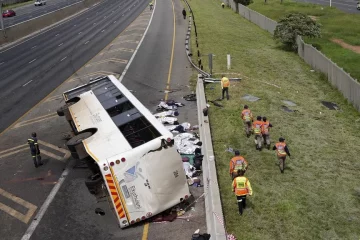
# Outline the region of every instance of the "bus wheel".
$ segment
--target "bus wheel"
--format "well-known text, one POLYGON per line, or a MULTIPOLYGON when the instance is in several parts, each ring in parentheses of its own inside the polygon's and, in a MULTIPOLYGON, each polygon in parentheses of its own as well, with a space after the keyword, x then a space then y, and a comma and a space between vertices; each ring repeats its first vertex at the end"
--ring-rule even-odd
POLYGON ((72 157, 76 159, 83 159, 89 156, 86 150, 82 141, 92 136, 93 134, 94 133, 90 132, 86 131, 88 132, 83 132, 71 138, 66 144, 68 148, 71 153, 72 157))

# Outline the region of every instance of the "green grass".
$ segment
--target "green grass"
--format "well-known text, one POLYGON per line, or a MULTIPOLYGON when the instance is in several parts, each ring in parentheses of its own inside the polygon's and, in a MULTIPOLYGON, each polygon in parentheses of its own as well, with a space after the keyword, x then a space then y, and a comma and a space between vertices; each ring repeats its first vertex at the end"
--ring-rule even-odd
POLYGON ((15 9, 15 8, 31 4, 35 1, 32 0, 30 0, 25 2, 13 4, 7 5, 2 8, 4 10, 11 9, 15 9))
MULTIPOLYGON (((300 12, 308 15, 317 17, 316 21, 322 24, 322 37, 318 39, 305 39, 306 42, 321 47, 318 49, 334 62, 356 79, 360 79, 360 54, 354 52, 343 48, 337 44, 332 42, 331 39, 337 38, 342 40, 351 45, 360 46, 360 39, 359 35, 360 29, 360 15, 346 13, 337 9, 308 3, 299 3, 289 0, 285 0, 282 5, 279 0, 268 0, 266 4, 261 0, 254 0, 254 3, 249 5, 250 8, 276 21, 290 13, 295 12, 300 12)), ((356 1, 353 4, 354 10, 356 7, 356 1)))
MULTIPOLYGON (((359 239, 360 235, 360 115, 327 81, 321 74, 315 73, 294 53, 282 51, 274 41, 271 35, 228 9, 221 9, 219 1, 209 0, 191 0, 190 3, 195 15, 200 51, 203 55, 202 60, 205 70, 207 70, 207 53, 214 53, 214 73, 230 72, 239 74, 228 74, 228 76, 239 76, 244 79, 239 83, 234 83, 230 89, 231 101, 221 101, 225 108, 219 108, 211 104, 209 113, 220 189, 226 223, 227 231, 236 235, 238 239, 280 240, 301 239, 359 239), (280 173, 274 152, 269 150, 255 151, 253 137, 247 139, 244 133, 240 113, 244 104, 248 104, 255 115, 267 116, 274 127, 271 132, 272 141, 281 136, 285 137, 294 158, 288 160, 284 175, 280 173), (250 164, 247 175, 253 187, 254 193, 243 216, 237 215, 237 204, 231 189, 231 181, 228 175, 228 165, 232 155, 224 150, 228 147, 239 149, 250 164), (290 100, 298 104, 294 109, 300 111, 294 114, 281 111, 282 100, 290 100), (341 107, 342 111, 330 111, 321 105, 320 100, 334 101, 341 107), (257 102, 247 102, 240 98, 246 94, 251 94, 262 98, 257 102), (226 54, 232 54, 232 69, 226 70, 226 54), (280 88, 265 84, 264 82, 276 85, 280 88)), ((208 85, 206 91, 208 101, 220 97, 220 85, 208 85)), ((192 48, 194 54, 197 49, 193 43, 192 48)))

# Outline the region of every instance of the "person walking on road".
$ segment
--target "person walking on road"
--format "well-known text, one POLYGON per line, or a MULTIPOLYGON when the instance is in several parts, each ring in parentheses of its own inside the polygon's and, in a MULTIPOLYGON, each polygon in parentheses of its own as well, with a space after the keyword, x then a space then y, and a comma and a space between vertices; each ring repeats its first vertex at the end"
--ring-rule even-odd
POLYGON ((186 15, 187 15, 185 8, 183 8, 182 13, 182 14, 184 18, 185 19, 186 19, 186 15))
POLYGON ((233 153, 235 153, 235 156, 230 160, 230 164, 229 173, 233 180, 236 176, 237 177, 238 170, 243 170, 244 172, 246 171, 248 167, 248 163, 244 158, 243 156, 240 156, 240 152, 237 150, 233 153))
POLYGON ((282 173, 284 172, 286 156, 289 155, 287 156, 291 157, 289 150, 285 142, 285 139, 282 137, 280 137, 279 140, 279 142, 274 145, 273 150, 276 150, 277 155, 279 162, 281 174, 282 173))
POLYGON ((273 127, 271 123, 269 122, 265 116, 264 116, 262 120, 263 120, 263 122, 262 129, 261 129, 264 142, 264 146, 265 144, 270 150, 270 138, 269 131, 271 127, 273 127))
POLYGON ((226 92, 226 97, 228 101, 229 99, 229 95, 228 91, 230 86, 230 82, 228 78, 223 75, 222 76, 221 82, 222 94, 222 99, 224 99, 224 95, 226 92))
POLYGON ((239 211, 239 214, 242 215, 243 211, 246 207, 246 196, 248 195, 252 196, 253 192, 250 182, 244 175, 245 172, 242 170, 238 170, 238 175, 233 181, 232 186, 232 190, 235 194, 237 199, 239 211))
POLYGON ((149 4, 150 10, 153 10, 153 3, 152 0, 149 4))
POLYGON ((251 132, 251 123, 253 120, 253 116, 251 111, 248 106, 249 105, 245 105, 243 111, 242 109, 241 117, 243 121, 245 126, 245 130, 247 137, 249 137, 251 132))
POLYGON ((42 161, 41 160, 40 151, 37 138, 37 135, 34 131, 31 135, 31 138, 28 139, 28 142, 30 149, 33 161, 36 168, 39 166, 43 165, 42 161))
POLYGON ((261 151, 262 140, 262 136, 261 131, 263 123, 262 120, 261 116, 257 116, 257 120, 253 122, 253 131, 255 135, 255 139, 256 149, 261 151))

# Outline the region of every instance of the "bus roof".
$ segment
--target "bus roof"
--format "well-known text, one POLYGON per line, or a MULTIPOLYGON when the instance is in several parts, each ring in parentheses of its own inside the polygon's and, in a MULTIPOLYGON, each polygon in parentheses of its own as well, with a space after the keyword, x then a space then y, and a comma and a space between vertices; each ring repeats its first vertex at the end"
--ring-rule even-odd
POLYGON ((174 137, 132 94, 129 90, 118 81, 115 77, 110 75, 96 80, 84 85, 68 91, 64 93, 64 98, 68 100, 78 97, 76 104, 71 105, 69 109, 78 132, 88 129, 97 129, 95 134, 83 141, 88 152, 96 161, 105 160, 115 155, 125 152, 161 136, 168 138, 174 137))

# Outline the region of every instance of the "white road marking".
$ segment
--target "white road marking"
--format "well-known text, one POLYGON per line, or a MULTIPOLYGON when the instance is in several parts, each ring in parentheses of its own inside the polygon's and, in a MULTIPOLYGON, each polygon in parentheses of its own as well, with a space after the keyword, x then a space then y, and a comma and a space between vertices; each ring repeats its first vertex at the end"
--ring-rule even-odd
POLYGON ((30 49, 33 49, 37 47, 38 46, 34 46, 30 49))
POLYGON ((155 5, 151 15, 151 17, 144 33, 141 39, 132 56, 128 62, 120 77, 119 78, 119 82, 121 82, 125 76, 125 75, 137 53, 137 52, 141 45, 144 39, 151 24, 153 17, 155 11, 156 5, 155 5))
POLYGON ((112 22, 114 23, 118 22, 116 21, 112 22))
POLYGON ((96 23, 93 23, 94 26, 96 23))
POLYGON ((4 62, 1 62, 0 65, 4 64, 4 62))
POLYGON ((76 27, 76 25, 73 26, 76 27))
POLYGON ((55 37, 59 35, 60 34, 56 34, 55 37))
POLYGON ((90 42, 88 41, 87 40, 84 44, 86 45, 86 44, 90 42))
POLYGON ((106 31, 105 30, 105 29, 101 31, 102 32, 106 31))
POLYGON ((60 60, 61 61, 65 60, 67 57, 66 55, 65 57, 60 60))
POLYGON ((81 32, 77 33, 79 34, 83 33, 81 32))
POLYGON ((37 60, 35 59, 34 59, 30 61, 29 64, 37 60))
POLYGON ((37 214, 34 218, 27 230, 21 239, 22 240, 29 240, 36 229, 41 220, 51 203, 54 199, 61 186, 70 172, 70 164, 68 164, 66 168, 62 174, 52 190, 37 214))
POLYGON ((64 44, 62 43, 58 45, 59 47, 64 44))
POLYGON ((34 80, 31 80, 29 81, 22 86, 24 87, 33 81, 34 80))

